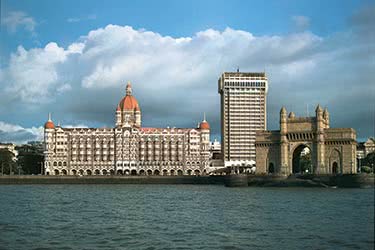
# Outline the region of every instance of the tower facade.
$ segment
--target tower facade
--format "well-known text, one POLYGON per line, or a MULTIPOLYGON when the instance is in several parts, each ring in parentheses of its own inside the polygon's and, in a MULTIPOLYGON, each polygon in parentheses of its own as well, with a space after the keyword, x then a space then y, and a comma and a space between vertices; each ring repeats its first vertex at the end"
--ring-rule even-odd
POLYGON ((226 72, 224 72, 218 80, 218 90, 221 96, 221 141, 223 158, 225 166, 246 165, 251 165, 255 164, 256 156, 255 142, 256 138, 256 131, 266 129, 266 104, 268 88, 268 80, 265 73, 226 72))

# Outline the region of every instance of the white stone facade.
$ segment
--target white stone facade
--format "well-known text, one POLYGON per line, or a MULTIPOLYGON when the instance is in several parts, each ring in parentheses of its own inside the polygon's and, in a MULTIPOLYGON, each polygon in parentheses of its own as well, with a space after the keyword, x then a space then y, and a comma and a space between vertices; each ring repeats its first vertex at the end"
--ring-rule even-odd
POLYGON ((64 128, 59 126, 55 127, 50 119, 45 126, 45 174, 50 175, 112 175, 116 174, 123 175, 205 175, 209 166, 210 133, 209 124, 205 121, 201 122, 198 128, 141 128, 141 112, 136 99, 132 96, 130 83, 127 87, 127 94, 121 101, 116 111, 116 128, 64 128))

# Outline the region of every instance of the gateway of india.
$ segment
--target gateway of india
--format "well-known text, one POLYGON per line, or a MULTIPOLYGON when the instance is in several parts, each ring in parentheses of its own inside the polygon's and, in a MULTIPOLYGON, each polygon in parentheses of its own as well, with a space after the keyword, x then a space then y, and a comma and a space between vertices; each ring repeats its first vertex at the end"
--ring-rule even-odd
POLYGON ((147 128, 141 126, 141 109, 136 99, 132 94, 132 88, 129 82, 126 87, 126 95, 119 103, 116 110, 115 128, 64 128, 60 126, 55 126, 50 116, 44 127, 45 155, 44 174, 49 175, 111 175, 115 174, 124 175, 202 175, 206 174, 209 163, 210 124, 204 119, 197 128, 147 128))

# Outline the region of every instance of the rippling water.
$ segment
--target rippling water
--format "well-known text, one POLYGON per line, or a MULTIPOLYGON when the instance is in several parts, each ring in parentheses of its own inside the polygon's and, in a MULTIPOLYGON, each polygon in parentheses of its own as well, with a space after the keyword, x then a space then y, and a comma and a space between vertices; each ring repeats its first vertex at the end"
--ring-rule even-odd
POLYGON ((20 185, 16 186, 0 186, 0 249, 302 249, 374 249, 374 189, 343 189, 243 188, 226 188, 221 186, 163 185, 20 185))

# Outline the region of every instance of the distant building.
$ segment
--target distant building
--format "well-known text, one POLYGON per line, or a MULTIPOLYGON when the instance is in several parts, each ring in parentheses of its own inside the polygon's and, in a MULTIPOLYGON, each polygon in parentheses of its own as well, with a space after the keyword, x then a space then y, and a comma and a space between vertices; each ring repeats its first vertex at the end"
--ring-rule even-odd
POLYGON ((266 129, 266 106, 268 87, 268 80, 265 73, 224 72, 218 81, 218 90, 221 96, 221 142, 223 158, 225 166, 250 166, 255 165, 256 157, 256 150, 255 146, 256 136, 256 131, 262 131, 266 129))
POLYGON ((50 117, 46 123, 44 136, 45 144, 45 173, 52 175, 106 175, 110 174, 143 175, 205 175, 209 166, 210 142, 210 124, 204 119, 197 128, 149 128, 141 126, 141 110, 137 100, 132 94, 131 84, 129 82, 126 87, 126 94, 118 104, 115 114, 115 128, 65 128, 54 125, 50 117))
POLYGON ((375 139, 371 137, 365 142, 359 142, 357 145, 357 155, 356 155, 358 162, 358 163, 359 168, 362 164, 362 159, 366 158, 367 155, 371 153, 375 152, 375 139))
POLYGON ((14 162, 17 161, 18 151, 16 149, 16 145, 12 143, 0 143, 0 149, 5 149, 12 153, 13 154, 13 158, 12 159, 14 162))

